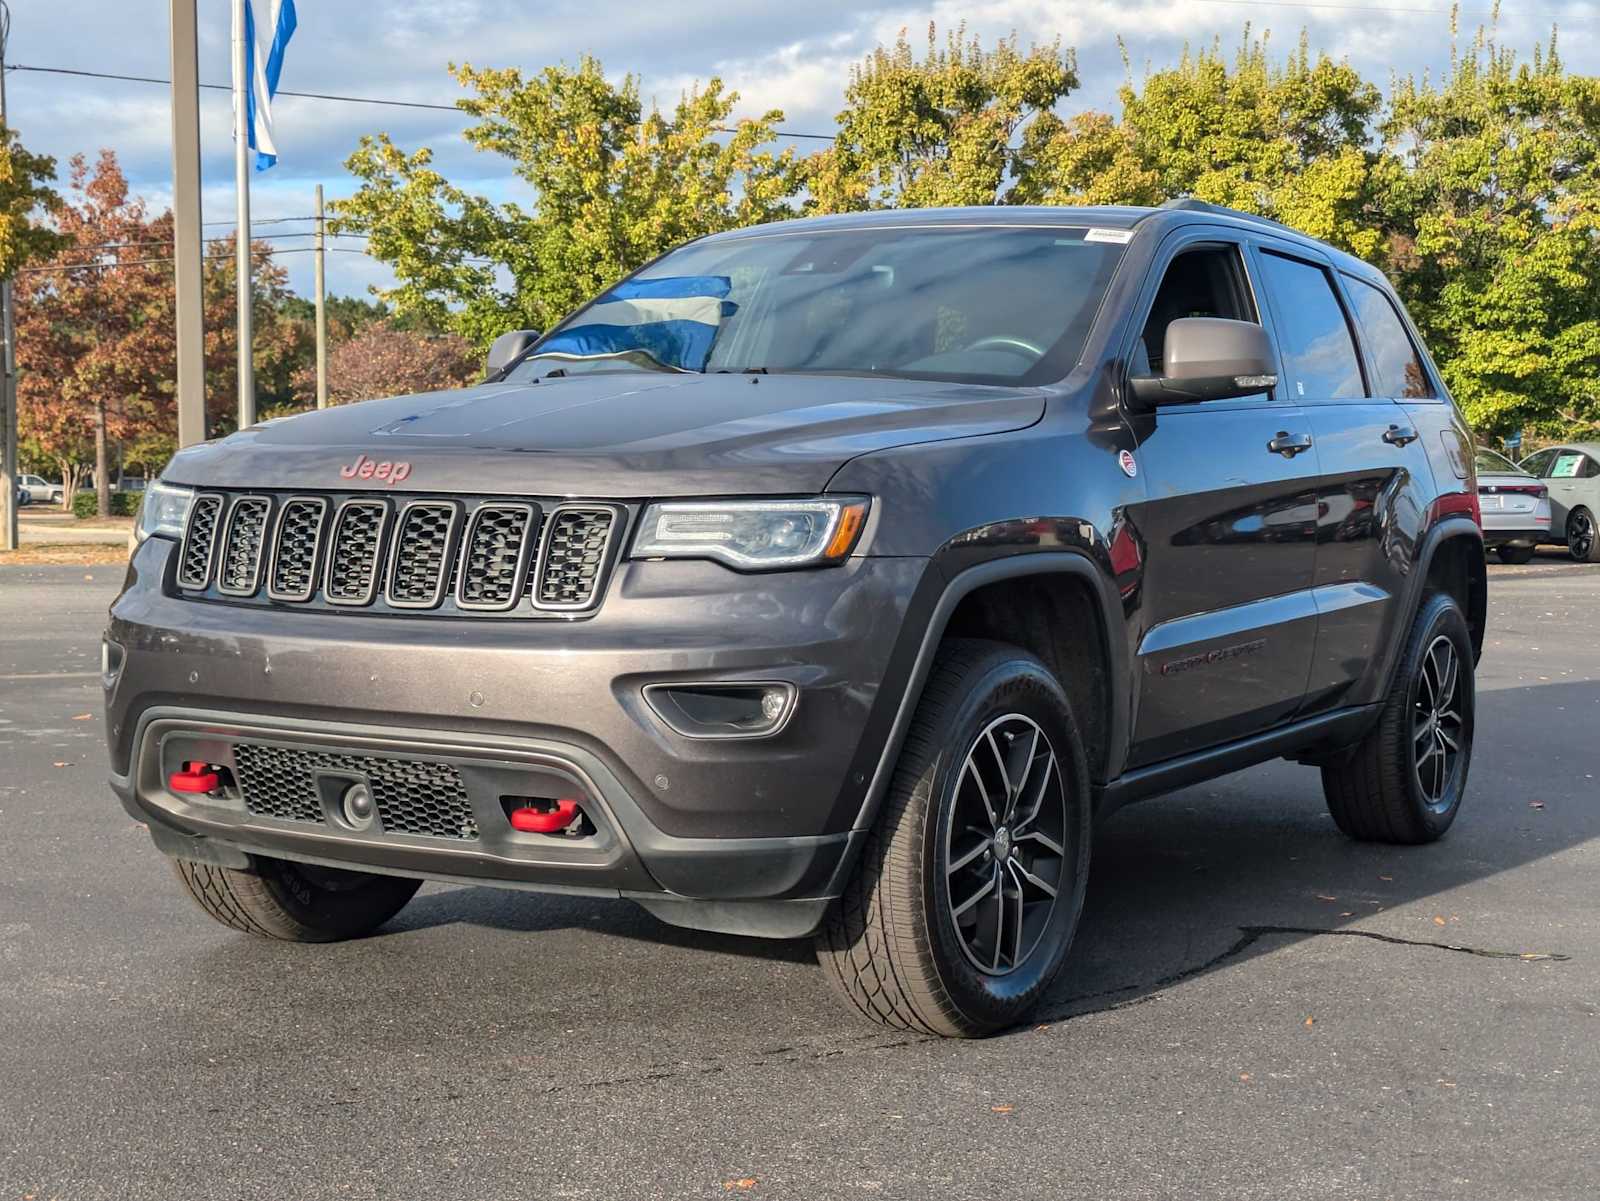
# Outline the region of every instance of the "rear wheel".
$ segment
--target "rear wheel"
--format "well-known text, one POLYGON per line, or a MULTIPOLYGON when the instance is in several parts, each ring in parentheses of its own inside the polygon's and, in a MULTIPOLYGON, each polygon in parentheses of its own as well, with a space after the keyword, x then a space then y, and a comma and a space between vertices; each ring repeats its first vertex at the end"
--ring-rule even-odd
POLYGON ((1065 958, 1081 913, 1091 845, 1087 762, 1066 697, 1047 667, 1026 652, 998 643, 962 640, 943 647, 919 706, 877 824, 868 837, 855 874, 818 934, 817 953, 829 981, 855 1011, 883 1025, 949 1036, 979 1036, 1018 1022, 1048 988, 1065 958))
POLYGON ((174 870, 196 904, 214 920, 233 929, 258 936, 296 942, 326 942, 359 937, 376 929, 398 913, 421 886, 420 880, 315 866, 253 855, 251 869, 230 869, 182 859, 173 859, 174 870))
POLYGON ((1497 548, 1497 555, 1501 562, 1510 565, 1520 565, 1528 563, 1533 557, 1535 549, 1531 546, 1504 544, 1497 548))
POLYGON ((1472 750, 1475 702, 1473 649, 1467 624, 1454 598, 1442 593, 1427 597, 1414 622, 1401 663, 1377 723, 1346 760, 1321 768, 1325 797, 1334 820, 1344 833, 1359 840, 1416 845, 1438 839, 1454 821, 1464 794, 1472 750))
POLYGON ((1567 538, 1569 553, 1574 560, 1582 562, 1600 562, 1600 532, 1597 528, 1595 516, 1588 508, 1578 507, 1570 512, 1567 527, 1567 538))

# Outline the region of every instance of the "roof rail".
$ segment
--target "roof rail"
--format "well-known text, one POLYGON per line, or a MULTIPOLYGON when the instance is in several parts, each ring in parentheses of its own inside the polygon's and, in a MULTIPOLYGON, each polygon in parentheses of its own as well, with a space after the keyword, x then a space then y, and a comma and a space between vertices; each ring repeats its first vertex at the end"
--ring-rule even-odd
POLYGON ((1162 211, 1196 211, 1228 216, 1252 222, 1265 224, 1294 232, 1291 227, 1277 220, 1259 215, 1238 210, 1189 197, 1166 200, 1158 207, 1162 211))

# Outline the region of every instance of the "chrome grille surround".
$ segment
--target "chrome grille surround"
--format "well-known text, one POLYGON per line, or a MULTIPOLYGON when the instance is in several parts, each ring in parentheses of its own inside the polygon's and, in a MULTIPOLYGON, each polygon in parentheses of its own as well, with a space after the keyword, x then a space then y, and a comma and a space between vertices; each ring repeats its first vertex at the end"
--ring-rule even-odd
POLYGON ((385 592, 389 605, 401 608, 430 609, 439 604, 449 583, 454 563, 455 538, 461 515, 461 506, 453 500, 414 500, 405 505, 398 518, 390 553, 385 592))
POLYGON ((267 595, 273 600, 299 602, 309 600, 317 588, 319 560, 329 504, 325 498, 310 496, 289 496, 281 504, 271 547, 267 577, 267 595))
POLYGON ((222 534, 217 576, 217 589, 227 595, 246 596, 254 594, 260 586, 263 555, 272 512, 272 498, 263 495, 247 494, 235 498, 230 506, 222 534))
POLYGON ((557 506, 547 517, 534 578, 533 605, 537 608, 552 611, 578 611, 590 608, 598 601, 612 542, 623 523, 621 513, 612 506, 573 503, 557 506))
POLYGON ((464 538, 455 596, 457 605, 466 610, 495 611, 511 609, 520 599, 531 553, 539 532, 539 513, 532 504, 487 502, 474 511, 464 538))
POLYGON ((339 505, 332 522, 323 589, 324 597, 332 604, 346 606, 363 606, 369 604, 377 593, 391 506, 384 500, 350 499, 339 505))
POLYGON ((204 590, 210 583, 217 538, 222 526, 221 517, 225 502, 224 496, 214 493, 203 493, 196 496, 187 520, 177 573, 177 582, 181 588, 195 591, 204 590))

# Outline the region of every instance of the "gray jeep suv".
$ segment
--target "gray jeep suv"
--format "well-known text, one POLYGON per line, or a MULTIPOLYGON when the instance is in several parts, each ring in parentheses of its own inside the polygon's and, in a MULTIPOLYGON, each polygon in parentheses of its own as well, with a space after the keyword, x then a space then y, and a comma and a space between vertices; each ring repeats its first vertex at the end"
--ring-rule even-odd
POLYGON ((395 397, 279 420, 179 453, 145 500, 139 543, 105 637, 112 786, 212 918, 256 935, 313 942, 362 935, 397 914, 424 878, 629 898, 674 924, 766 937, 814 937, 825 972, 854 1009, 888 1025, 952 1035, 978 1035, 1020 1020, 1061 969, 1082 909, 1093 827, 1126 803, 1279 756, 1318 766, 1336 823, 1352 837, 1415 844, 1440 837, 1458 813, 1468 773, 1486 579, 1470 436, 1389 284, 1370 266, 1272 223, 1189 201, 1161 207, 908 211, 801 220, 703 238, 661 257, 544 336, 513 332, 496 345, 487 382, 465 390, 395 397))

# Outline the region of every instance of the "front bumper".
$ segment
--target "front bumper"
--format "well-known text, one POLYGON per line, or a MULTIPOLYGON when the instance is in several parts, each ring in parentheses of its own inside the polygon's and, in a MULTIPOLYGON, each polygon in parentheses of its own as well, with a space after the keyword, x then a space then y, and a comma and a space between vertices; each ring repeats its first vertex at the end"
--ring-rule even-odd
POLYGON ((891 654, 927 562, 916 559, 856 559, 837 569, 745 577, 708 562, 620 563, 597 614, 585 621, 473 621, 261 609, 183 599, 167 586, 173 544, 153 538, 138 548, 106 634, 123 658, 106 691, 114 788, 134 817, 149 824, 164 850, 217 861, 254 853, 433 878, 632 896, 683 924, 758 933, 787 932, 820 916, 819 903, 836 894, 858 833, 850 831, 873 773, 870 741, 896 707, 903 682, 889 679, 891 654), (208 761, 223 763, 237 741, 456 764, 465 778, 486 781, 472 796, 480 836, 469 841, 395 834, 365 835, 325 824, 285 820, 174 793, 165 786, 172 755, 202 744, 208 761), (642 699, 645 685, 698 680, 782 680, 798 690, 793 716, 776 735, 753 739, 690 739, 671 730, 642 699), (593 839, 531 841, 509 829, 496 790, 516 791, 515 773, 568 779, 592 804, 598 829, 593 839), (780 905, 767 914, 745 902, 780 905))

